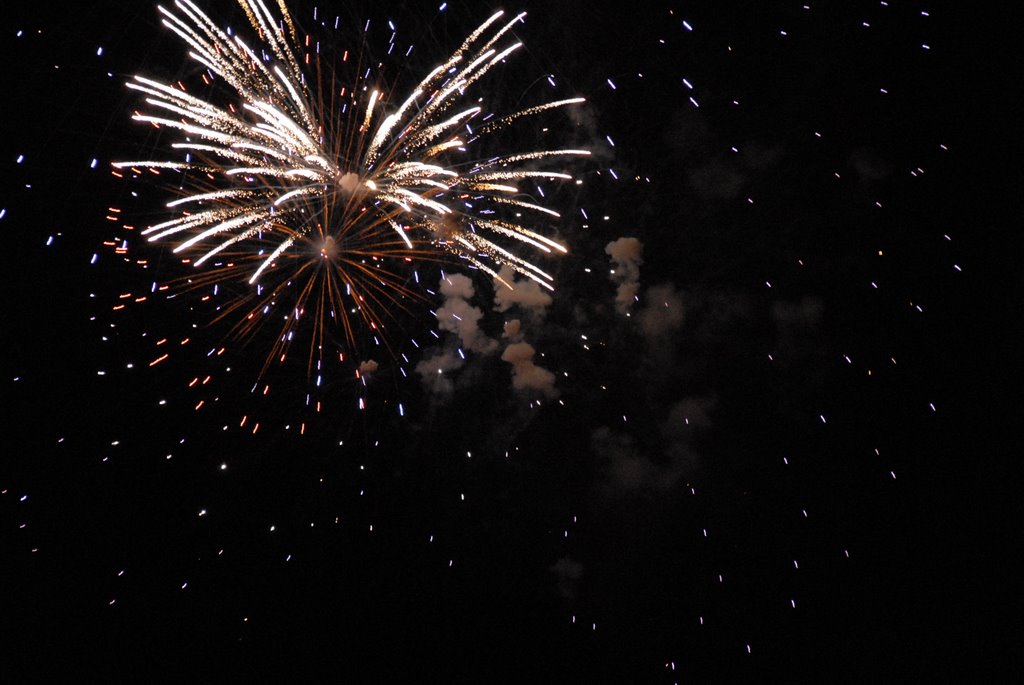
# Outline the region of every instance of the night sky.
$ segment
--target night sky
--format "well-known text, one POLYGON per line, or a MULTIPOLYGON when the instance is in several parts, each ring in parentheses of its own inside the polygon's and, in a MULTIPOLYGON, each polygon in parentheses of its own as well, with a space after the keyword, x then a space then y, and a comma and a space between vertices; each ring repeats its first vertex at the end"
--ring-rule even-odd
MULTIPOLYGON (((327 337, 346 360, 311 371, 303 351, 260 374, 278 329, 266 325, 242 341, 217 316, 217 307, 252 294, 243 280, 171 298, 151 287, 197 271, 137 230, 169 218, 167 176, 112 174, 114 161, 162 158, 169 140, 130 118, 142 100, 124 85, 135 73, 200 88, 202 72, 148 2, 87 0, 68 13, 41 2, 1 10, 4 89, 0 226, 5 237, 4 436, 0 470, 0 566, 3 570, 0 680, 47 681, 69 669, 108 682, 738 682, 783 678, 829 682, 982 681, 1023 672, 1020 593, 1008 560, 1020 546, 1017 338, 1021 301, 1022 81, 1011 13, 916 1, 635 3, 533 2, 514 34, 526 46, 471 87, 501 114, 552 99, 583 96, 587 103, 497 135, 486 155, 552 146, 586 147, 593 155, 564 165, 581 184, 543 184, 563 217, 537 226, 569 247, 567 256, 536 260, 555 277, 552 297, 497 301, 494 280, 457 257, 417 267, 418 293, 384 312, 386 349, 365 329, 350 343, 333 327, 327 337), (479 312, 474 330, 443 326, 443 311, 479 312), (356 378, 358 363, 372 358, 379 368, 356 378)), ((328 51, 372 54, 400 98, 499 6, 494 3, 338 3, 338 8, 296 0, 290 7, 298 28, 328 51)), ((217 23, 252 32, 236 3, 200 3, 217 23)))

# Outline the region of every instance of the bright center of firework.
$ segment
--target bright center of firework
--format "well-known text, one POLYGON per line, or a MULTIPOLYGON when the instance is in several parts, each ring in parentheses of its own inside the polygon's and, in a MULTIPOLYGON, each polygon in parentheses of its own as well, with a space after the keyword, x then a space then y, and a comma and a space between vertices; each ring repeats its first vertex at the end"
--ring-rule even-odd
POLYGON ((340 246, 336 240, 331 236, 325 236, 321 242, 319 251, 322 258, 329 260, 335 259, 340 251, 340 246))

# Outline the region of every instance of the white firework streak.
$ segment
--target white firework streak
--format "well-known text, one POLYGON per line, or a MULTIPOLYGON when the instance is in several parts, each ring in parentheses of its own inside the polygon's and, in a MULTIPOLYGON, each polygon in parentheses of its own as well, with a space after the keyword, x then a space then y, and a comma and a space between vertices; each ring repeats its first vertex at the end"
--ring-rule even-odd
POLYGON ((522 13, 501 25, 502 11, 490 17, 442 64, 430 71, 395 111, 382 117, 385 97, 376 89, 365 88, 367 100, 355 141, 327 139, 295 49, 295 27, 281 2, 282 21, 276 20, 262 0, 239 0, 261 39, 263 59, 240 38, 222 31, 192 0, 174 0, 176 12, 159 6, 164 25, 188 44, 190 57, 228 85, 238 104, 225 106, 186 93, 183 87, 136 76, 127 86, 144 94, 152 112, 134 115, 134 120, 177 130, 184 140, 171 146, 186 153, 185 162, 168 159, 114 163, 117 168, 177 170, 201 180, 181 183, 186 195, 166 203, 170 210, 184 205, 179 217, 148 227, 143 233, 151 241, 176 240, 175 253, 195 248, 202 252, 192 263, 198 266, 230 246, 239 245, 269 229, 282 240, 261 262, 248 281, 254 284, 276 259, 313 230, 310 215, 304 208, 310 200, 359 197, 357 212, 368 214, 376 225, 390 226, 411 251, 410 236, 461 257, 494 276, 496 269, 481 262, 481 256, 506 266, 552 290, 552 276, 488 238, 513 239, 545 253, 566 251, 565 247, 520 222, 560 216, 555 210, 518 198, 516 181, 529 179, 570 180, 569 174, 523 168, 521 164, 552 158, 589 155, 587 150, 561 149, 514 152, 477 164, 446 165, 446 156, 521 118, 584 101, 578 97, 535 105, 489 122, 474 133, 467 124, 482 113, 482 98, 451 115, 467 88, 516 51, 522 43, 495 47, 526 14, 522 13), (338 159, 330 150, 355 150, 354 159, 338 159))

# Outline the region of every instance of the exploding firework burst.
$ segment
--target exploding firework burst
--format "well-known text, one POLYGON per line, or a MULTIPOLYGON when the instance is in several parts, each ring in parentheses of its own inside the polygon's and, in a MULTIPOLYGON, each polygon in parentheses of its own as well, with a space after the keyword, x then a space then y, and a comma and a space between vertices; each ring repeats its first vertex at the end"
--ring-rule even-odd
POLYGON ((310 365, 336 331, 349 349, 355 349, 363 330, 381 338, 390 311, 408 308, 418 264, 457 259, 496 278, 502 265, 553 290, 553 276, 516 250, 542 254, 565 253, 566 246, 545 234, 544 224, 559 220, 560 213, 518 186, 525 182, 570 180, 570 174, 548 168, 553 163, 590 154, 582 149, 516 149, 483 158, 480 142, 528 117, 583 102, 582 98, 559 99, 501 114, 487 110, 486 98, 478 95, 468 102, 474 84, 522 47, 509 36, 525 14, 508 19, 499 11, 478 27, 449 58, 429 72, 406 97, 397 97, 369 67, 346 51, 327 59, 302 41, 283 2, 277 18, 261 0, 240 0, 258 39, 250 40, 221 29, 191 0, 175 0, 175 11, 160 7, 164 25, 188 45, 190 57, 202 66, 207 95, 190 94, 183 85, 136 76, 127 86, 145 96, 146 109, 132 118, 173 133, 167 158, 114 163, 115 173, 175 173, 176 196, 165 205, 172 215, 141 230, 148 241, 170 243, 183 262, 199 268, 180 281, 190 289, 204 289, 228 282, 244 282, 244 294, 219 309, 216 319, 234 321, 232 331, 241 337, 253 334, 270 316, 283 316, 284 322, 264 366, 283 360, 302 320, 310 319, 310 365))

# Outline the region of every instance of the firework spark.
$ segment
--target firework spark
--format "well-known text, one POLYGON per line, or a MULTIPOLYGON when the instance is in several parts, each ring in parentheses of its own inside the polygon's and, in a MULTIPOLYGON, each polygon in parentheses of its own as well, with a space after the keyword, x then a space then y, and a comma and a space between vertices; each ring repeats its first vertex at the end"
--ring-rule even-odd
POLYGON ((175 215, 141 231, 150 242, 169 241, 186 262, 208 270, 188 279, 191 287, 221 282, 228 275, 246 280, 249 296, 223 309, 219 318, 240 314, 237 332, 251 332, 288 287, 297 289, 286 323, 268 360, 283 356, 295 326, 309 305, 315 310, 314 346, 322 341, 329 320, 339 321, 348 342, 355 338, 351 312, 376 331, 383 327, 382 311, 408 297, 408 264, 457 257, 496 278, 502 265, 553 290, 553 276, 515 251, 517 245, 541 253, 565 253, 566 247, 537 228, 561 216, 519 188, 519 183, 540 180, 567 181, 571 175, 544 168, 547 163, 590 154, 582 149, 516 150, 482 159, 472 156, 480 141, 520 119, 583 102, 582 98, 561 99, 501 115, 485 111, 485 97, 476 97, 469 107, 463 102, 471 86, 522 46, 509 35, 526 13, 508 19, 499 11, 479 26, 447 60, 430 71, 404 99, 396 98, 364 69, 346 89, 317 55, 304 54, 293 22, 282 2, 278 21, 261 0, 240 0, 259 39, 254 45, 221 29, 192 0, 176 0, 174 11, 159 6, 164 25, 188 45, 190 57, 204 67, 203 81, 225 86, 204 97, 188 93, 183 85, 136 76, 127 86, 143 95, 148 109, 132 118, 173 132, 175 158, 117 162, 116 169, 180 172, 180 195, 166 204, 175 215), (315 70, 307 77, 311 55, 315 70))

